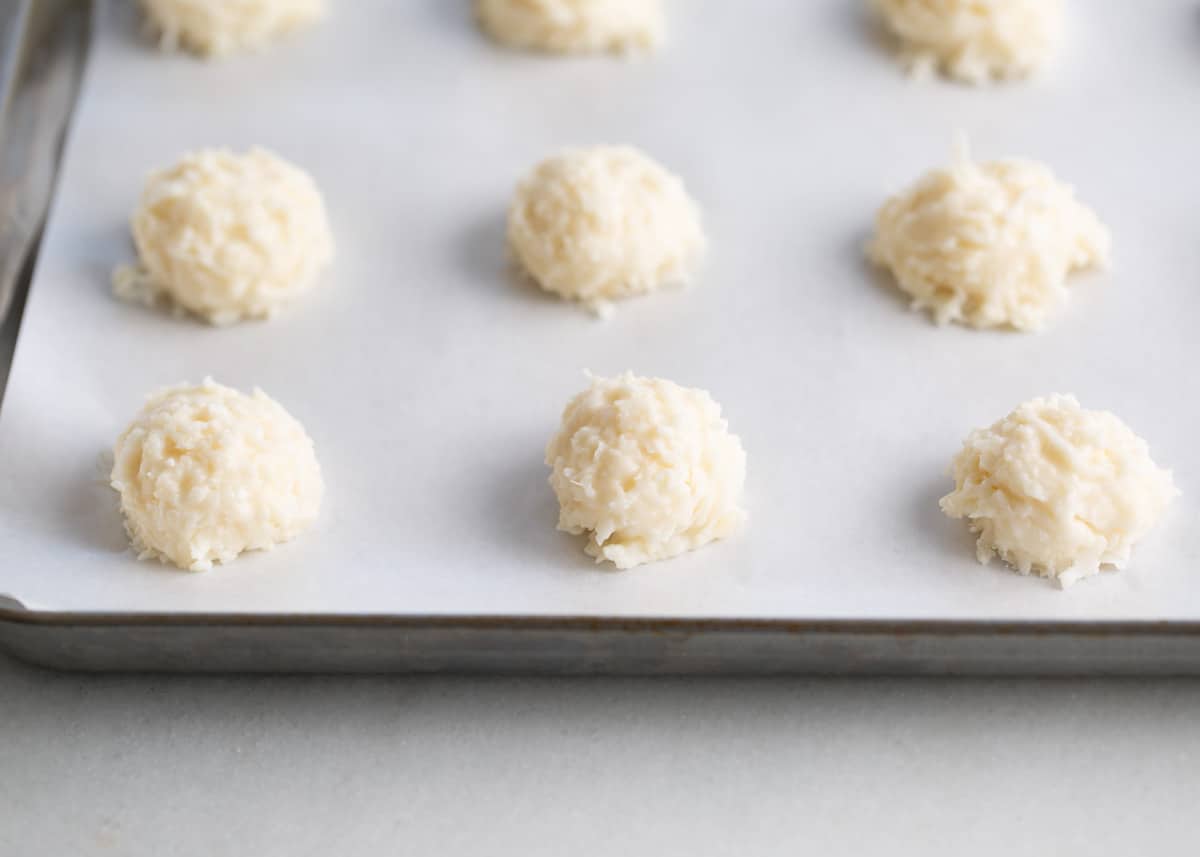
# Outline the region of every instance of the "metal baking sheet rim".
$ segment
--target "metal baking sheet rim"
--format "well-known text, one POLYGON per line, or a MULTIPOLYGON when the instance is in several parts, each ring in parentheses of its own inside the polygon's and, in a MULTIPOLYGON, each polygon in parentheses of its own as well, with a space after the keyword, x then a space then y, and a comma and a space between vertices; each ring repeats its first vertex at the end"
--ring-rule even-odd
POLYGON ((35 665, 65 670, 164 672, 430 673, 437 672, 585 675, 816 674, 907 675, 1200 675, 1200 623, 1020 623, 639 619, 519 616, 397 616, 88 614, 39 612, 0 608, 0 645, 12 656, 35 665))
MULTIPOLYGON (((1066 622, 822 621, 514 616, 336 616, 284 614, 226 614, 82 613, 29 610, 10 599, 0 599, 0 649, 29 664, 58 669, 94 671, 224 672, 496 672, 562 674, 782 674, 793 673, 950 675, 961 674, 1031 674, 1200 675, 1200 622, 1066 622)), ((30 25, 32 7, 25 1, 13 19, 23 24, 26 40, 48 30, 30 25)), ((10 54, 0 66, 22 84, 19 64, 10 54)), ((24 57, 35 56, 37 47, 18 40, 8 46, 24 57)), ((18 296, 29 285, 29 265, 24 265, 14 289, 18 296)), ((33 231, 25 255, 35 250, 41 231, 33 231)), ((92 3, 82 4, 84 17, 93 15, 92 3)), ((85 52, 87 40, 72 47, 85 52)), ((5 326, 15 331, 18 317, 5 326)))

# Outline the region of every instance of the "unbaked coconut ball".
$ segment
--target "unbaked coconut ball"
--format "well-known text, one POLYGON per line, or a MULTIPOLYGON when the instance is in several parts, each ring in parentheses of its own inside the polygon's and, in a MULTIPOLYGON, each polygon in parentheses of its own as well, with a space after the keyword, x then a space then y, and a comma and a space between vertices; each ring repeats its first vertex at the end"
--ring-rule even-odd
POLYGON ((682 387, 668 380, 639 377, 627 372, 615 378, 591 378, 590 386, 567 403, 559 430, 546 449, 546 464, 553 470, 549 480, 560 503, 559 530, 589 537, 585 551, 599 562, 607 559, 620 569, 675 556, 733 534, 746 519, 739 502, 745 478, 746 456, 738 438, 729 431, 718 404, 703 390, 682 387))
POLYGON ((660 0, 476 0, 476 15, 485 32, 498 42, 514 48, 556 53, 578 53, 652 51, 662 42, 665 28, 665 17, 660 0))
POLYGON ((540 287, 603 312, 609 301, 646 293, 668 285, 686 283, 704 254, 705 242, 698 207, 688 194, 682 181, 639 151, 626 145, 569 149, 542 162, 519 183, 508 214, 508 239, 513 253, 525 271, 540 287))
POLYGON ((247 550, 265 550, 296 537, 316 520, 324 486, 313 445, 303 427, 285 409, 258 389, 248 395, 208 380, 197 386, 177 386, 154 393, 115 444, 111 484, 118 492, 127 530, 140 558, 155 558, 195 572, 210 569, 214 563, 227 563, 247 550))
POLYGON ((1027 76, 1046 62, 1059 40, 1063 14, 1061 0, 873 0, 887 27, 903 42, 905 58, 913 72, 923 75, 937 68, 949 76, 976 85, 992 80, 1027 76))
POLYGON ((1058 181, 1046 166, 1026 160, 972 161, 961 142, 951 167, 930 171, 905 192, 889 199, 877 214, 875 234, 867 249, 870 259, 891 271, 899 287, 912 297, 913 307, 930 310, 938 324, 955 321, 979 328, 1007 326, 1024 331, 1038 331, 1067 300, 1066 276, 1074 270, 1107 266, 1110 249, 1109 231, 1090 209, 1078 202, 1071 187, 1058 181))
POLYGON ((952 518, 966 518, 978 536, 978 559, 986 564, 994 553, 1020 572, 1054 578, 1063 586, 1099 572, 1101 566, 1124 567, 1133 546, 1159 521, 1170 501, 1177 495, 1170 471, 1159 468, 1151 458, 1146 442, 1110 412, 1084 410, 1072 395, 1056 395, 1027 402, 989 428, 973 431, 951 463, 956 489, 941 500, 941 509, 952 518))
POLYGON ((322 197, 312 179, 303 171, 262 148, 254 148, 242 155, 218 148, 187 154, 174 166, 150 174, 130 223, 140 265, 120 268, 113 277, 118 296, 150 302, 161 296, 219 326, 245 319, 268 318, 312 287, 333 256, 333 243, 322 197))
POLYGON ((255 50, 280 37, 312 24, 325 13, 325 0, 140 0, 149 25, 164 49, 173 50, 180 47, 201 55, 217 56, 245 50, 255 50))

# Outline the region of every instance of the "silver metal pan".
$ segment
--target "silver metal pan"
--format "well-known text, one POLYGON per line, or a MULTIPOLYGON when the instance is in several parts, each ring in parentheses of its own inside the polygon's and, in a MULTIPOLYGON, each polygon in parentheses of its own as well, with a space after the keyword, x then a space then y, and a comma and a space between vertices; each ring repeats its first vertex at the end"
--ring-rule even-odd
MULTIPOLYGON (((699 619, 665 615, 622 618, 615 615, 483 615, 467 610, 455 615, 339 615, 281 610, 270 612, 55 611, 0 597, 0 649, 28 662, 61 669, 190 672, 345 672, 436 671, 667 674, 671 673, 1046 674, 1200 674, 1200 622, 1045 618, 1017 621, 890 620, 862 618, 816 621, 761 617, 699 619)), ((0 347, 0 379, 6 378, 45 218, 88 52, 94 9, 86 0, 19 0, 0 14, 0 309, 4 318, 0 347)))

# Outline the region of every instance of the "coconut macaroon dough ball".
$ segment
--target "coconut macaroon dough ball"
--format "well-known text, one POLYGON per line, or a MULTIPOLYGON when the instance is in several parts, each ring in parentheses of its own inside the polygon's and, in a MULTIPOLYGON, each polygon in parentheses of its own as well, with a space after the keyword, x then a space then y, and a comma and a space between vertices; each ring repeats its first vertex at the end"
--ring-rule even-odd
POLYGON ((156 558, 191 571, 209 570, 215 562, 226 563, 248 550, 267 550, 300 534, 316 520, 324 488, 312 441, 298 421, 259 389, 248 395, 208 380, 197 386, 177 386, 154 393, 115 443, 111 485, 118 491, 128 533, 141 558, 156 558))
POLYGON ((567 150, 538 164, 518 185, 508 213, 507 233, 511 250, 529 276, 544 289, 602 311, 610 301, 653 291, 666 285, 686 283, 702 258, 706 246, 697 204, 690 198, 681 180, 636 149, 626 146, 597 146, 567 150))
POLYGON ((325 13, 325 0, 140 0, 146 19, 164 49, 173 50, 180 47, 204 56, 218 56, 245 50, 256 50, 281 37, 312 24, 325 13))
POLYGON ((1044 63, 1053 52, 1059 39, 1063 14, 1061 0, 874 0, 874 4, 886 25, 903 43, 905 57, 913 73, 925 74, 936 68, 950 76, 971 84, 1027 76, 1044 63))
POLYGON ((875 235, 868 246, 868 256, 876 263, 890 269, 899 287, 911 296, 913 307, 930 310, 938 324, 954 321, 980 328, 1007 326, 1024 331, 1038 331, 1067 300, 1066 276, 1073 270, 1107 266, 1110 249, 1110 233, 1093 212, 1075 199, 1073 188, 1058 181, 1046 166, 1026 160, 972 161, 961 143, 951 167, 930 171, 906 191, 889 199, 877 214, 875 235))
POLYGON ((559 529, 572 534, 588 534, 587 553, 599 562, 606 559, 622 569, 675 556, 736 532, 746 517, 738 504, 745 479, 746 457, 738 437, 730 433, 717 403, 703 390, 682 387, 667 380, 638 377, 628 372, 614 378, 592 378, 590 386, 571 400, 564 410, 560 429, 547 446, 545 461, 552 470, 549 480, 560 503, 559 529))
POLYGON ((119 296, 149 300, 161 295, 216 325, 225 325, 245 318, 268 318, 313 286, 319 273, 333 258, 333 242, 321 194, 310 177, 303 171, 264 149, 254 148, 242 155, 218 148, 187 154, 174 166, 150 174, 130 223, 141 265, 117 269, 113 283, 119 296))
POLYGON ((942 510, 952 518, 966 518, 978 536, 978 558, 985 565, 994 552, 1020 572, 1054 578, 1063 586, 1098 572, 1101 566, 1123 567, 1133 546, 1159 521, 1176 492, 1170 472, 1156 466, 1144 441, 1110 412, 1083 410, 1073 396, 1055 395, 1026 402, 991 427, 972 432, 951 464, 956 488, 940 501, 942 510))
POLYGON ((475 0, 476 15, 483 29, 497 42, 514 48, 555 53, 579 53, 652 51, 662 42, 665 28, 665 17, 660 0, 475 0))

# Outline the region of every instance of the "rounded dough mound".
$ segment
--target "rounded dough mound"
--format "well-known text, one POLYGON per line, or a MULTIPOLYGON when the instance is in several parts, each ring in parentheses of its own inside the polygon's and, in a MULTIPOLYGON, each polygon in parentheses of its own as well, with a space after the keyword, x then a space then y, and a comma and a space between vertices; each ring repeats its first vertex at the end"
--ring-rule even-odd
POLYGON ((185 155, 177 165, 149 175, 131 223, 141 267, 119 269, 114 278, 115 291, 123 297, 151 300, 161 293, 181 307, 222 326, 242 318, 267 318, 314 285, 319 272, 332 260, 333 242, 320 192, 307 174, 264 149, 254 148, 242 156, 219 148, 185 155))
POLYGON ((476 12, 483 29, 496 41, 514 48, 557 53, 575 53, 652 51, 662 42, 665 26, 665 19, 660 0, 476 0, 476 12))
POLYGON ((508 214, 508 239, 515 256, 532 279, 544 289, 602 310, 608 301, 648 292, 669 284, 686 283, 704 253, 705 243, 698 207, 688 195, 681 180, 631 146, 598 146, 568 150, 539 164, 518 186, 508 214))
POLYGON ((1044 165, 1019 159, 973 163, 962 145, 951 167, 931 171, 905 192, 888 200, 877 215, 875 236, 868 247, 869 258, 890 269, 900 287, 913 298, 913 307, 930 309, 939 324, 957 320, 981 329, 1006 325, 1024 331, 1037 331, 1067 299, 1066 277, 1071 270, 1108 265, 1110 233, 1093 212, 1076 200, 1072 187, 1058 182, 1044 165))
POLYGON ((156 558, 196 572, 232 560, 245 550, 267 550, 300 534, 316 520, 324 488, 312 442, 301 425, 277 403, 257 389, 250 396, 208 380, 198 386, 178 386, 155 393, 115 443, 111 485, 118 491, 128 533, 141 558, 156 558))
POLYGON ((978 533, 978 558, 985 565, 994 552, 1019 571, 1054 578, 1063 586, 1098 572, 1102 564, 1122 568, 1132 548, 1158 521, 1177 492, 1170 472, 1154 465, 1146 443, 1110 412, 1083 410, 1073 396, 1057 395, 1028 401, 991 427, 971 432, 952 464, 956 489, 941 500, 941 509, 952 518, 968 518, 972 530, 978 533))
POLYGON ((325 13, 325 0, 141 0, 148 22, 158 36, 162 48, 171 50, 181 47, 201 55, 218 56, 244 50, 255 50, 284 35, 312 24, 325 13))
POLYGON ((560 503, 559 529, 572 534, 588 534, 587 553, 598 561, 609 560, 621 569, 672 557, 734 533, 746 518, 738 503, 745 479, 746 457, 738 437, 730 433, 717 403, 703 390, 685 388, 666 380, 638 377, 628 372, 612 379, 593 378, 590 387, 573 398, 563 413, 561 427, 546 449, 546 464, 553 469, 549 480, 560 503))
POLYGON ((1063 17, 1061 0, 874 0, 888 28, 903 42, 907 59, 913 71, 923 74, 937 67, 954 78, 978 85, 994 78, 1005 79, 1026 76, 1045 63, 1058 41, 1063 17))

